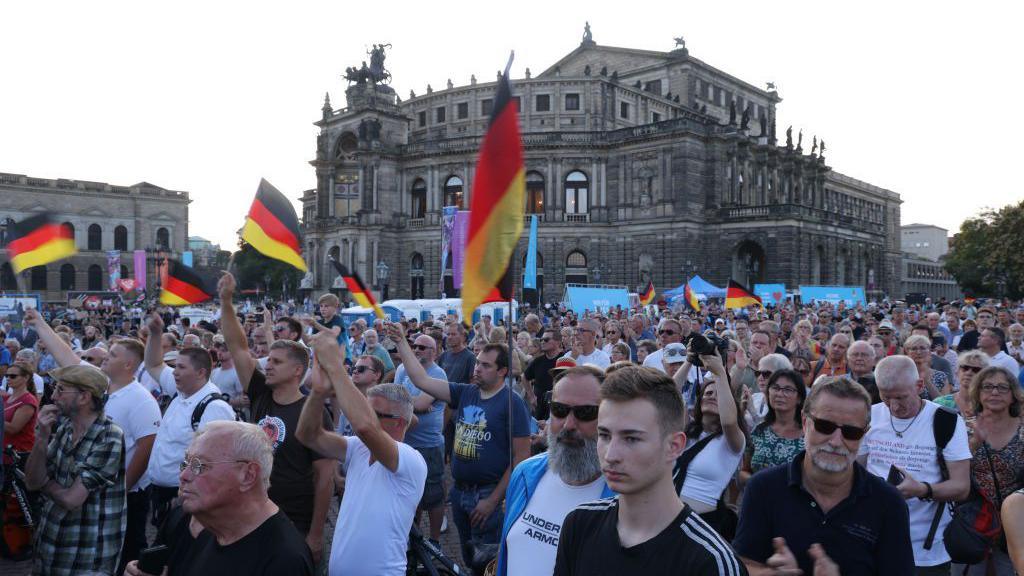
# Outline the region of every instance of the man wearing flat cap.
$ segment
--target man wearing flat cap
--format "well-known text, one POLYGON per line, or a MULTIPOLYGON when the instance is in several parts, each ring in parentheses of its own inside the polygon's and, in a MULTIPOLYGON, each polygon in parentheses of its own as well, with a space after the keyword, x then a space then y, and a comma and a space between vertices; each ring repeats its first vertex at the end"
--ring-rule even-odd
POLYGON ((53 395, 54 404, 43 407, 38 416, 35 443, 26 465, 25 480, 27 488, 41 493, 41 508, 34 546, 33 573, 52 576, 114 574, 125 532, 126 514, 126 498, 123 432, 103 411, 108 384, 108 378, 96 367, 76 364, 51 371, 56 383, 53 395))

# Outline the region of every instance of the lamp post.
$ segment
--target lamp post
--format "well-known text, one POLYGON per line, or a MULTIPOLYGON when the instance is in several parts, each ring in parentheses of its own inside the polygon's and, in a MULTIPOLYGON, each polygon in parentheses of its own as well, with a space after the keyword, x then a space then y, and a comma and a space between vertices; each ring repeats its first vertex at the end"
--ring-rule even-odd
POLYGON ((378 284, 381 286, 381 300, 384 301, 388 300, 388 282, 390 270, 388 265, 382 260, 377 263, 376 268, 378 284))
POLYGON ((162 246, 147 246, 145 250, 147 254, 152 254, 149 259, 154 262, 156 291, 158 295, 162 290, 162 284, 163 268, 167 260, 164 247, 162 246))

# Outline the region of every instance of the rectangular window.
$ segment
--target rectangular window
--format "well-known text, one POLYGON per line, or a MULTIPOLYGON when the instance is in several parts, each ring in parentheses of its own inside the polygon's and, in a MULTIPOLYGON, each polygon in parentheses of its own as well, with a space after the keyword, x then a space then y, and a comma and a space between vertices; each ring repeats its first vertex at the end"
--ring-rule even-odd
POLYGON ((721 88, 716 86, 713 89, 714 96, 713 101, 715 105, 722 106, 723 102, 722 95, 723 97, 723 92, 721 88))
POLYGON ((620 118, 625 119, 629 119, 629 102, 620 102, 620 118))
POLYGON ((580 95, 577 93, 570 93, 565 95, 565 111, 578 111, 580 108, 580 95))
POLYGON ((464 119, 468 118, 468 102, 462 102, 457 104, 457 119, 464 119))
POLYGON ((521 107, 521 97, 519 96, 514 96, 510 99, 515 105, 517 114, 521 112, 522 108, 521 107))
POLYGON ((487 117, 491 115, 493 107, 493 99, 482 99, 481 102, 481 115, 487 117))
POLYGON ((446 120, 446 108, 442 106, 435 109, 436 123, 444 123, 446 120))
POLYGON ((701 81, 701 95, 705 100, 709 100, 711 95, 711 86, 709 82, 705 81, 701 81))
POLYGON ((536 95, 535 102, 535 111, 540 112, 546 112, 550 111, 550 95, 546 94, 536 95))
POLYGON ((655 123, 660 122, 661 118, 660 114, 656 112, 652 112, 652 123, 655 123))
POLYGON ((566 197, 565 212, 568 214, 585 214, 589 211, 588 192, 588 188, 568 188, 566 191, 566 197))
POLYGON ((660 79, 647 82, 644 87, 645 91, 661 95, 662 91, 662 84, 660 79))
POLYGON ((740 96, 738 97, 737 98, 737 103, 736 107, 738 113, 742 113, 745 109, 745 102, 744 97, 740 96))
POLYGON ((418 123, 419 127, 425 127, 427 123, 427 115, 426 111, 420 111, 418 115, 418 123))

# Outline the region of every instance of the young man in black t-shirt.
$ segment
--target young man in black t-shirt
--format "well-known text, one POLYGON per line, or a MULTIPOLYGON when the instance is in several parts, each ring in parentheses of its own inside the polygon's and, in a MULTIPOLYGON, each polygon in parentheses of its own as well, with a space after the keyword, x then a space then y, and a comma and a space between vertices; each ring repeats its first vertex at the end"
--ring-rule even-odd
POLYGON ((562 527, 554 572, 555 576, 589 576, 635 574, 650 576, 686 574, 692 576, 745 576, 747 571, 730 546, 695 513, 680 500, 672 479, 673 465, 685 447, 685 404, 671 379, 657 370, 643 367, 627 367, 611 373, 602 385, 602 398, 598 421, 598 454, 607 485, 620 496, 581 505, 567 516, 562 527))
POLYGON ((560 332, 555 329, 546 329, 541 340, 541 354, 535 357, 528 365, 523 374, 527 384, 527 390, 533 396, 528 399, 534 408, 534 417, 539 420, 547 420, 549 416, 549 408, 547 393, 553 389, 553 378, 551 372, 563 352, 560 332))

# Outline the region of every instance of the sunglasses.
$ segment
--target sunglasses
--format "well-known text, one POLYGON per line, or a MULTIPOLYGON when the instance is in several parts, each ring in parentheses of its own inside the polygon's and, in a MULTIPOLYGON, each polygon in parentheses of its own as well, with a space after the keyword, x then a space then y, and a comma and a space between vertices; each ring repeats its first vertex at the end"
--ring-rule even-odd
POLYGON ((976 374, 980 372, 983 368, 978 366, 965 365, 961 365, 957 368, 964 371, 976 374))
POLYGON ((361 374, 368 371, 376 371, 372 367, 366 366, 356 366, 350 371, 354 374, 361 374))
POLYGON ((378 419, 402 419, 403 417, 397 414, 391 414, 378 412, 374 411, 378 419))
POLYGON ((595 405, 580 405, 572 406, 558 402, 550 402, 550 411, 552 415, 558 418, 563 419, 568 417, 571 412, 576 419, 582 422, 589 422, 595 420, 598 415, 599 406, 595 405))
POLYGON ((554 340, 553 339, 549 337, 544 337, 546 338, 542 338, 541 341, 546 343, 547 342, 552 341, 550 340, 554 340))
POLYGON ((664 330, 659 330, 658 333, 660 335, 673 335, 677 334, 677 332, 673 330, 662 329, 664 330))
POLYGON ((5 373, 6 377, 10 379, 16 378, 20 378, 24 376, 23 374, 15 373, 5 373))
POLYGON ((762 371, 756 370, 754 371, 755 377, 763 377, 767 379, 771 377, 773 373, 773 371, 767 370, 762 371))
POLYGON ((857 427, 852 425, 840 425, 829 420, 816 418, 810 415, 815 430, 819 433, 826 435, 830 435, 839 429, 843 438, 850 441, 862 439, 866 432, 866 428, 857 427))
POLYGON ((429 350, 433 350, 433 347, 425 345, 416 344, 412 344, 411 347, 416 350, 419 351, 429 350))

